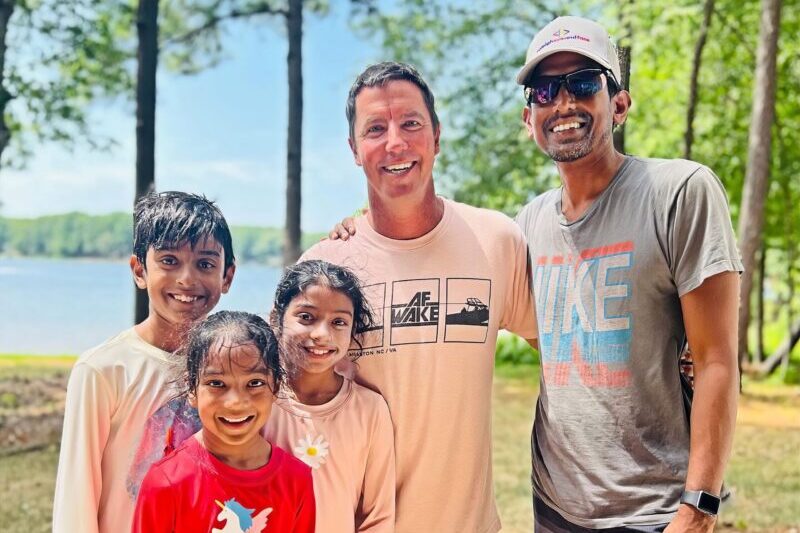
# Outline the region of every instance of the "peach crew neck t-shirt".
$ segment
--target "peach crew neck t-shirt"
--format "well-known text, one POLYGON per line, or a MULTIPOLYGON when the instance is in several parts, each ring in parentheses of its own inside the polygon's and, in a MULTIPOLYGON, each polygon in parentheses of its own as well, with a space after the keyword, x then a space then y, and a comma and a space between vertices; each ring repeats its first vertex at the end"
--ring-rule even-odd
POLYGON ((356 219, 356 234, 347 241, 321 241, 305 253, 302 259, 321 259, 351 268, 360 278, 379 325, 365 334, 363 349, 352 354, 358 357, 357 382, 379 392, 388 404, 394 426, 396 461, 396 531, 406 533, 425 531, 486 533, 501 529, 494 497, 491 455, 491 411, 494 356, 497 331, 504 328, 528 339, 537 337, 527 265, 528 259, 526 242, 518 226, 505 215, 444 199, 444 216, 435 228, 420 238, 396 241, 376 233, 363 216, 356 219))

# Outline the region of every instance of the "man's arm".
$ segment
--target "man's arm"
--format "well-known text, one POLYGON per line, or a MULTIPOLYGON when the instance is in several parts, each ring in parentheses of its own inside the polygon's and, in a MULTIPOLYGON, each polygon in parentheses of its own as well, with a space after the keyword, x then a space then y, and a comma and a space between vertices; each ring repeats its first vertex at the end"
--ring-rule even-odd
MULTIPOLYGON (((737 360, 737 326, 739 277, 737 272, 724 272, 706 279, 700 286, 681 297, 681 304, 688 341, 694 360, 694 393, 690 425, 691 431, 689 461, 686 482, 686 490, 704 490, 719 496, 725 468, 730 455, 736 418, 739 379, 737 360)), ((715 519, 686 504, 681 504, 678 513, 666 531, 712 531, 715 519)))

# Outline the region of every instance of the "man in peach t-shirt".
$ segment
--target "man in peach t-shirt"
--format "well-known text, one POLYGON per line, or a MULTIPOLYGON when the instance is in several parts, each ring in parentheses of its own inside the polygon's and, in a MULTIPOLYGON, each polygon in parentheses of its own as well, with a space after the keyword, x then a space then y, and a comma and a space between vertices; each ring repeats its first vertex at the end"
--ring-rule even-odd
POLYGON ((436 196, 432 171, 439 148, 440 126, 434 108, 434 96, 415 68, 401 63, 381 63, 368 67, 354 82, 348 98, 349 143, 357 165, 363 167, 367 180, 369 213, 355 219, 355 234, 347 240, 322 241, 308 251, 302 259, 322 259, 352 268, 361 278, 378 324, 367 333, 358 355, 356 381, 381 393, 388 403, 394 427, 396 458, 396 529, 399 533, 424 531, 493 533, 501 529, 494 498, 491 464, 491 391, 497 330, 505 328, 531 340, 537 336, 529 280, 527 244, 517 224, 500 213, 458 203, 436 196))

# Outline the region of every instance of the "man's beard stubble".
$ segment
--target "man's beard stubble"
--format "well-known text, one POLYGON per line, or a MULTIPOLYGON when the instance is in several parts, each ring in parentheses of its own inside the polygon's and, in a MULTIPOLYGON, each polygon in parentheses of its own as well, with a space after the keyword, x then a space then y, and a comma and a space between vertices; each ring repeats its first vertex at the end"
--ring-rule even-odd
MULTIPOLYGON (((574 143, 561 147, 548 146, 546 153, 554 162, 572 162, 580 159, 588 155, 592 152, 596 132, 592 129, 586 137, 574 143)), ((612 128, 610 127, 604 131, 597 146, 601 146, 608 142, 612 134, 612 128)), ((593 128, 594 124, 594 120, 590 120, 586 127, 593 128)))

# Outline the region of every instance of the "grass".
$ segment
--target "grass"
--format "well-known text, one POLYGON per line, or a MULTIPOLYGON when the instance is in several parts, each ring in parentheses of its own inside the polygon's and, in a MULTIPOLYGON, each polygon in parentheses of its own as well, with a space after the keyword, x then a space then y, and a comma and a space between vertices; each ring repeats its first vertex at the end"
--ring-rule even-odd
POLYGON ((41 356, 22 354, 0 354, 0 379, 14 376, 19 377, 34 378, 49 377, 67 372, 71 369, 75 362, 77 356, 71 355, 55 355, 41 356))
MULTIPOLYGON (((733 502, 722 511, 720 529, 725 531, 782 532, 800 529, 800 465, 797 451, 800 447, 800 388, 745 381, 745 392, 741 400, 733 454, 725 479, 734 492, 733 502)), ((497 500, 505 533, 530 532, 532 526, 529 441, 538 384, 538 366, 500 367, 496 371, 494 398, 494 471, 497 500)), ((0 511, 4 524, 3 531, 10 533, 49 531, 52 499, 58 451, 55 445, 44 449, 0 458, 0 511)), ((25 373, 63 371, 73 361, 65 358, 36 358, 16 360, 16 369, 25 373)), ((13 365, 0 355, 0 376, 13 365)))
POLYGON ((45 449, 8 456, 0 457, 0 470, 2 478, 0 482, 0 511, 4 524, 3 531, 10 533, 43 533, 51 531, 52 505, 58 456, 58 450, 55 445, 45 449))
MULTIPOLYGON (((799 531, 800 527, 800 461, 797 454, 800 449, 800 386, 782 386, 746 380, 743 394, 741 398, 733 451, 726 475, 726 481, 733 491, 732 501, 723 509, 718 529, 728 531, 779 532, 799 531)), ((496 492, 504 533, 530 532, 532 522, 530 478, 530 455, 529 442, 538 385, 539 370, 537 366, 501 367, 496 370, 494 397, 494 469, 496 492)))

